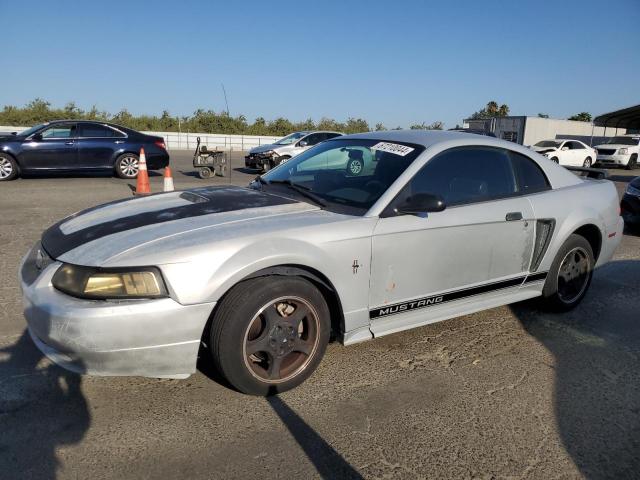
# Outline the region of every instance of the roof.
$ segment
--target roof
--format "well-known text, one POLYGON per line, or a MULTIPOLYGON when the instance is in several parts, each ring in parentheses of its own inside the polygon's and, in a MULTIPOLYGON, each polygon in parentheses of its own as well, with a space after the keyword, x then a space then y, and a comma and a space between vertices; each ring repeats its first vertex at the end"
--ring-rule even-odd
POLYGON ((640 105, 630 107, 597 116, 594 120, 594 124, 598 126, 631 129, 640 129, 640 105))
MULTIPOLYGON (((454 140, 469 140, 471 135, 474 139, 479 136, 470 133, 438 130, 392 130, 388 131, 378 131, 347 135, 338 138, 341 140, 354 138, 387 141, 397 141, 411 143, 428 147, 437 143, 454 140)), ((494 139, 491 137, 482 137, 494 139)))

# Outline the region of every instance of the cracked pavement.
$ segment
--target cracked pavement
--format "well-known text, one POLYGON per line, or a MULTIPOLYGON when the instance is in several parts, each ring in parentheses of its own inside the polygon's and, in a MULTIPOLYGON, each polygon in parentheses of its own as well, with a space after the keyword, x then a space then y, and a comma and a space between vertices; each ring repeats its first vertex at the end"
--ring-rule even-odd
MULTIPOLYGON (((35 178, 0 184, 0 237, 2 245, 0 299, 0 473, 8 478, 309 478, 510 478, 637 478, 640 467, 640 235, 628 232, 614 260, 597 272, 585 301, 573 312, 561 315, 537 312, 529 303, 506 306, 392 335, 349 347, 331 344, 317 372, 303 385, 272 400, 241 395, 224 386, 203 361, 201 370, 187 380, 169 380, 78 376, 54 366, 39 353, 26 335, 17 276, 18 261, 46 226, 79 209, 130 195, 127 182, 114 178, 35 178)), ((189 174, 191 153, 172 153, 176 188, 216 183, 246 184, 255 174, 232 171, 231 179, 201 180, 189 174)), ((631 177, 616 171, 613 178, 621 190, 631 177)), ((154 175, 151 188, 158 192, 163 177, 154 175)))

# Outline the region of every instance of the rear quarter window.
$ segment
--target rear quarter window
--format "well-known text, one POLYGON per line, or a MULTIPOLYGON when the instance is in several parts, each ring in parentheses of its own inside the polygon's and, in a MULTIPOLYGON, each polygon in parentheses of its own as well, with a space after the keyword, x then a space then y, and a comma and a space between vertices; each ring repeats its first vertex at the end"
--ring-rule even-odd
POLYGON ((547 178, 542 169, 535 161, 521 154, 511 151, 509 153, 518 186, 519 194, 531 194, 547 190, 551 188, 547 178))

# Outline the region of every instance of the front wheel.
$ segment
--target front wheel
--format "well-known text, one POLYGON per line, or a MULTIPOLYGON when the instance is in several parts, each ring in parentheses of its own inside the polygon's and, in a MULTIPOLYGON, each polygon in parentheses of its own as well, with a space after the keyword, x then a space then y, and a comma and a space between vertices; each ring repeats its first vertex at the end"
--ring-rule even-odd
POLYGON ((583 167, 588 168, 590 168, 592 164, 592 160, 591 157, 587 157, 584 161, 583 163, 583 167))
POLYGON ((19 168, 16 161, 10 156, 6 154, 0 154, 0 181, 9 181, 15 179, 19 174, 19 168))
POLYGON ((217 309, 212 321, 210 347, 215 366, 230 383, 241 392, 254 395, 269 395, 284 392, 300 384, 311 375, 320 362, 329 340, 330 330, 330 316, 328 307, 322 295, 314 285, 300 277, 270 277, 250 279, 237 285, 226 295, 217 309))
POLYGON ((138 155, 130 153, 126 153, 119 156, 115 163, 115 170, 118 177, 125 179, 133 179, 137 177, 139 170, 139 159, 138 155))
POLYGON ((631 170, 636 168, 637 164, 637 154, 633 154, 630 158, 628 163, 626 167, 627 170, 631 170))
POLYGON ((557 164, 559 164, 559 159, 556 157, 552 157, 551 160, 552 161, 557 164))
POLYGON ((590 284, 595 261, 591 246, 585 238, 576 234, 572 234, 558 251, 549 271, 542 293, 543 306, 555 311, 567 311, 578 305, 586 293, 590 284))

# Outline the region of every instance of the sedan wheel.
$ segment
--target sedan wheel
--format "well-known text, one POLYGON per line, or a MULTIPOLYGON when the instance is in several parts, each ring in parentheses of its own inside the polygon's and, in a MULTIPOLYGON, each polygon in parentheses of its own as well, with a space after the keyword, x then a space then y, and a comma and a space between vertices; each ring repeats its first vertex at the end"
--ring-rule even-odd
POLYGON ((119 177, 127 179, 132 179, 137 177, 139 169, 139 160, 137 155, 131 154, 125 154, 120 156, 116 162, 116 172, 119 177))
POLYGON ((591 157, 587 157, 584 161, 583 163, 583 167, 588 168, 590 168, 592 164, 592 160, 591 157))
POLYGON ((361 174, 364 166, 362 161, 354 159, 349 162, 347 166, 348 172, 352 175, 357 176, 361 174))
POLYGON ((559 164, 559 159, 556 157, 552 157, 551 160, 552 161, 558 164, 559 164))
POLYGON ((324 297, 313 284, 301 277, 291 276, 269 276, 256 278, 239 283, 226 295, 216 310, 211 326, 210 349, 216 367, 234 388, 245 393, 256 395, 268 395, 283 392, 297 386, 312 374, 323 356, 330 335, 330 314, 324 297))
POLYGON ((14 160, 10 156, 0 154, 0 181, 8 181, 14 179, 18 174, 18 167, 14 160))

